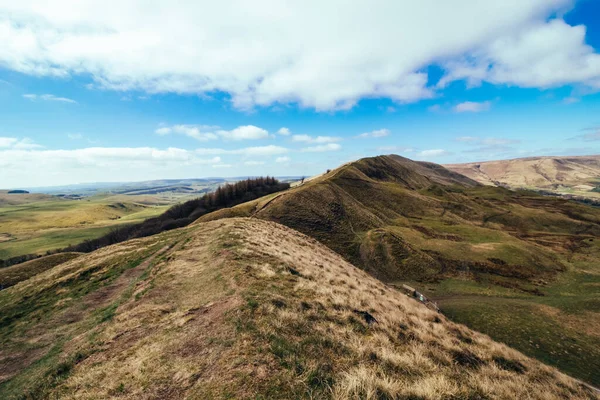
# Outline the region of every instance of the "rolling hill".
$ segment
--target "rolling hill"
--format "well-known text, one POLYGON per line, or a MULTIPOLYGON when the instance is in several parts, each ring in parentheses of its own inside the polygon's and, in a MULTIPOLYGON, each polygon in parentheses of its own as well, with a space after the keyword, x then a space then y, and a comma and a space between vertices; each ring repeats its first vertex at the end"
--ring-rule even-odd
POLYGON ((594 198, 600 198, 600 193, 593 191, 600 181, 600 155, 593 156, 545 157, 537 157, 459 164, 446 165, 445 167, 455 172, 462 174, 485 185, 505 186, 512 188, 524 188, 550 191, 559 194, 568 194, 594 198))
POLYGON ((500 187, 486 186, 435 164, 416 162, 397 156, 381 156, 350 163, 285 192, 201 217, 197 223, 228 217, 250 216, 280 223, 316 239, 373 276, 391 285, 413 284, 439 302, 441 309, 457 321, 465 323, 584 380, 600 385, 600 268, 597 264, 600 254, 600 209, 553 197, 544 197, 528 191, 513 191, 500 187))
MULTIPOLYGON (((233 218, 195 224, 176 230, 107 247, 59 265, 0 292, 0 397, 85 399, 100 398, 150 399, 209 398, 248 398, 479 399, 529 398, 534 399, 598 399, 597 393, 556 370, 450 320, 368 275, 313 239, 284 226, 255 218, 233 218)), ((439 170, 428 179, 450 183, 464 180, 439 170)), ((406 179, 403 184, 423 186, 427 180, 406 179)))

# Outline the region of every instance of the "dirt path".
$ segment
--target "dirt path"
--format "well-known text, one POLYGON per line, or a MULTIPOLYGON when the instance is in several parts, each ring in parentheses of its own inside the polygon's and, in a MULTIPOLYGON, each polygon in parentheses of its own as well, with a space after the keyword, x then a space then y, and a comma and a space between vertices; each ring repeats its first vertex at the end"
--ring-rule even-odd
POLYGON ((86 306, 98 308, 104 305, 109 300, 114 299, 114 294, 123 290, 140 277, 143 273, 154 261, 158 257, 159 257, 171 249, 176 247, 178 243, 174 244, 165 246, 150 256, 136 267, 124 271, 120 276, 116 278, 114 282, 91 293, 84 298, 83 302, 86 306))

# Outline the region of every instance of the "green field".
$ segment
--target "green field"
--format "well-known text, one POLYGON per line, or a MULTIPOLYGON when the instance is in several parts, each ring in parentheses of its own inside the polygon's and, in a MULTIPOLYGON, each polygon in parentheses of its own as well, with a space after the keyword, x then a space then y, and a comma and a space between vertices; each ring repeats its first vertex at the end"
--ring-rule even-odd
POLYGON ((9 200, 0 203, 0 260, 26 254, 43 254, 48 251, 73 245, 88 239, 100 237, 118 225, 137 223, 162 213, 174 202, 182 199, 175 196, 170 202, 163 197, 144 195, 137 196, 113 195, 98 195, 76 200, 65 199, 52 196, 24 196, 20 200, 17 195, 0 194, 0 201, 5 197, 9 200))
POLYGON ((538 288, 543 295, 533 295, 516 288, 498 286, 498 277, 482 278, 478 282, 468 279, 454 278, 435 283, 406 282, 422 291, 429 297, 437 301, 443 313, 454 320, 486 334, 550 365, 555 366, 567 373, 598 386, 600 382, 600 311, 600 266, 597 262, 600 257, 600 244, 593 242, 590 246, 580 250, 570 257, 569 269, 538 288))

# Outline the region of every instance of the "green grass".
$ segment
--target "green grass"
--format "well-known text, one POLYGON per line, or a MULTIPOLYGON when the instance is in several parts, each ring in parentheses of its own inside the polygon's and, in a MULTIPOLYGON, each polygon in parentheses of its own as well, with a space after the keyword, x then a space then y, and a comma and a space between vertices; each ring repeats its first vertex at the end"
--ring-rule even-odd
POLYGON ((0 287, 7 288, 27 279, 37 274, 52 268, 58 265, 78 257, 81 253, 60 253, 52 255, 46 256, 23 263, 0 269, 0 287))
POLYGON ((539 287, 544 296, 534 296, 517 289, 502 287, 486 279, 476 282, 471 280, 455 278, 433 283, 406 282, 432 298, 437 300, 444 314, 456 321, 484 333, 550 365, 557 367, 566 373, 600 387, 600 336, 592 331, 600 329, 600 318, 595 311, 600 309, 600 267, 597 263, 598 246, 586 249, 587 254, 579 254, 568 271, 560 274, 546 285, 539 287))
POLYGON ((517 349, 550 365, 554 366, 571 375, 596 385, 600 385, 600 338, 583 334, 579 330, 563 326, 557 330, 557 321, 540 312, 535 306, 535 302, 529 300, 493 297, 470 296, 452 298, 440 302, 443 312, 452 319, 491 336, 495 340, 503 342, 517 349))
POLYGON ((158 215, 165 211, 169 207, 164 205, 156 206, 149 206, 151 197, 147 196, 119 196, 100 195, 80 200, 68 200, 51 198, 47 200, 21 204, 0 206, 0 233, 11 235, 11 240, 0 242, 0 260, 26 254, 43 254, 47 251, 74 245, 86 240, 100 237, 115 227, 124 224, 133 224, 158 215))

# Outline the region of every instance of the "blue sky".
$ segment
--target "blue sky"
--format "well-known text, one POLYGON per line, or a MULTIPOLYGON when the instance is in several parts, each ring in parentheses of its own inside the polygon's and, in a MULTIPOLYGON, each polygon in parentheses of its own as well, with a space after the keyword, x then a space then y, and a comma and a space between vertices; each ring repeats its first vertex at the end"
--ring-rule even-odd
POLYGON ((293 6, 271 1, 217 5, 199 2, 173 8, 166 2, 157 2, 155 8, 136 0, 122 2, 122 9, 108 10, 99 2, 58 0, 50 7, 39 1, 0 2, 0 82, 0 187, 13 188, 89 182, 255 175, 312 175, 359 157, 395 153, 414 159, 448 163, 547 155, 581 155, 600 152, 600 2, 592 0, 508 0, 497 5, 471 0, 434 1, 382 1, 369 8, 357 2, 317 7, 318 1, 293 6))

